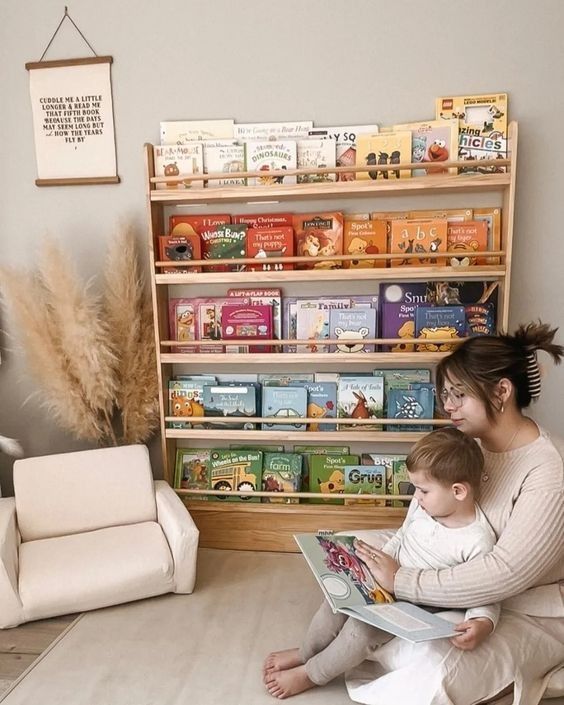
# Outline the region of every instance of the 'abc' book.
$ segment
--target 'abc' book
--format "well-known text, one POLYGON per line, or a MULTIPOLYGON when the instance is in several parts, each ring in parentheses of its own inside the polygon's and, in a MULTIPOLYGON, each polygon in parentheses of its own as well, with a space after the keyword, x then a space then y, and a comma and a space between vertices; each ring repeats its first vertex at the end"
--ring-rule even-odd
MULTIPOLYGON (((344 228, 344 239, 343 254, 354 255, 387 254, 387 223, 382 220, 351 220, 345 219, 344 228)), ((386 260, 353 260, 344 260, 344 268, 379 268, 386 267, 386 260)))
POLYGON ((390 253, 401 253, 405 257, 391 260, 391 266, 427 266, 444 265, 446 258, 409 258, 410 253, 418 254, 444 252, 447 248, 447 230, 448 224, 446 220, 416 221, 400 220, 391 222, 390 245, 390 253))
MULTIPOLYGON (((214 490, 224 490, 255 491, 260 490, 262 483, 263 452, 256 450, 235 450, 219 449, 211 451, 210 464, 210 488, 214 490)), ((246 496, 227 496, 217 495, 216 499, 231 501, 242 501, 259 502, 261 498, 246 496)))
POLYGON ((415 333, 417 338, 425 339, 425 343, 417 345, 417 351, 434 352, 442 352, 454 349, 454 345, 447 342, 434 343, 435 339, 450 339, 454 340, 464 337, 466 330, 466 320, 464 306, 432 306, 426 305, 416 307, 415 318, 415 333))
POLYGON ((374 338, 376 334, 376 308, 351 308, 349 309, 332 309, 329 313, 330 330, 328 335, 332 339, 341 339, 348 342, 338 343, 329 347, 332 352, 349 354, 354 353, 373 352, 375 347, 373 343, 365 345, 364 339, 374 338))
POLYGON ((406 169, 400 169, 400 163, 411 163, 411 132, 407 130, 400 131, 358 136, 357 141, 356 166, 375 166, 367 171, 357 172, 356 178, 360 180, 397 179, 411 177, 411 172, 406 169), (389 170, 378 169, 378 165, 392 165, 397 168, 389 170))

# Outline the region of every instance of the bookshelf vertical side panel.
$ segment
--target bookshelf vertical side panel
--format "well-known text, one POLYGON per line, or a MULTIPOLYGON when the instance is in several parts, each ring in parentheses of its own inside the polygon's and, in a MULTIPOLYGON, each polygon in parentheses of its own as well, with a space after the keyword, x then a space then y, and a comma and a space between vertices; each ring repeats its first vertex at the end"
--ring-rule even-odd
POLYGON ((511 155, 511 178, 509 186, 504 189, 502 208, 502 246, 506 253, 505 260, 506 277, 500 282, 500 295, 498 319, 498 328, 504 331, 508 330, 509 324, 510 302, 510 290, 511 282, 515 203, 516 189, 518 130, 517 123, 511 122, 509 128, 509 148, 511 155))

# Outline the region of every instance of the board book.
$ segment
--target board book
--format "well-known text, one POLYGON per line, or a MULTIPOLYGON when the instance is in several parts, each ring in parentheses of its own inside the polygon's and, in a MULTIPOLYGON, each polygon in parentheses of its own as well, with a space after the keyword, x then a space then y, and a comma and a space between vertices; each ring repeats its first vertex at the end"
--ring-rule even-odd
MULTIPOLYGON (((377 124, 369 125, 355 125, 323 127, 316 127, 309 132, 309 136, 313 138, 319 138, 332 141, 335 146, 336 166, 340 167, 356 165, 356 160, 357 138, 359 134, 377 134, 379 129, 377 124)), ((355 172, 342 172, 337 175, 337 181, 350 181, 355 179, 355 172)))
POLYGON ((357 172, 356 176, 357 180, 376 180, 380 179, 389 180, 411 177, 411 171, 407 169, 400 169, 400 163, 411 163, 411 133, 408 129, 394 132, 383 132, 379 134, 359 135, 357 139, 356 166, 375 166, 367 171, 357 172), (398 167, 390 170, 378 169, 378 165, 393 165, 398 167))
POLYGON ((453 624, 417 606, 407 602, 396 602, 389 593, 381 588, 371 575, 365 563, 357 556, 354 546, 354 537, 341 535, 297 534, 294 538, 334 612, 340 612, 414 643, 448 637, 456 635, 453 624))

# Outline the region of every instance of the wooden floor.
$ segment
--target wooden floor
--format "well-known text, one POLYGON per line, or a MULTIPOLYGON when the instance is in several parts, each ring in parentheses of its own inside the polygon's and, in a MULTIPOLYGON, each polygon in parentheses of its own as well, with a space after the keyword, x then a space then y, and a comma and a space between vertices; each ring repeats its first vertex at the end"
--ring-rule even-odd
POLYGON ((57 638, 78 615, 71 615, 27 623, 16 628, 0 630, 0 694, 4 692, 19 675, 28 668, 31 664, 49 645, 53 640, 57 638))

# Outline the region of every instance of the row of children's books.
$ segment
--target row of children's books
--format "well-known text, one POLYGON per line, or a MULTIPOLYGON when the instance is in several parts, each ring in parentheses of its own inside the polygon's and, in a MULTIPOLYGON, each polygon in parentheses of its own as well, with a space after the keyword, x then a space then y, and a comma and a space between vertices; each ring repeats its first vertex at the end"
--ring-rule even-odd
POLYGON ((300 491, 328 494, 392 494, 407 495, 413 493, 413 486, 409 481, 404 455, 363 454, 359 456, 351 453, 348 446, 320 446, 295 445, 291 452, 284 452, 284 446, 237 446, 229 448, 177 448, 174 483, 175 489, 245 491, 265 491, 281 493, 280 497, 259 497, 231 495, 192 495, 190 499, 279 503, 296 503, 300 502, 342 504, 364 503, 379 506, 407 506, 407 500, 301 498, 283 497, 283 493, 300 491))
MULTIPOLYGON (((289 431, 382 430, 382 424, 363 423, 367 420, 385 418, 403 420, 432 419, 434 415, 434 387, 429 369, 416 368, 412 369, 375 369, 372 373, 347 375, 335 373, 298 373, 291 375, 273 374, 179 375, 169 382, 169 427, 174 428, 240 429, 252 430, 260 426, 262 430, 285 430, 289 431), (328 419, 364 420, 362 424, 354 423, 323 423, 328 419), (281 423, 255 422, 256 417, 275 419, 281 423), (226 417, 237 421, 225 422, 226 417), (304 417, 312 420, 304 424, 304 417)), ((433 428, 428 424, 386 425, 386 431, 429 431, 433 428)))
MULTIPOLYGON (((415 266, 446 265, 463 267, 499 263, 499 256, 478 256, 480 252, 499 250, 501 243, 501 209, 494 207, 360 213, 349 214, 341 212, 291 213, 183 215, 174 214, 169 217, 169 235, 159 236, 159 261, 187 262, 191 260, 256 258, 257 263, 209 264, 202 267, 205 272, 230 271, 276 271, 296 269, 370 268, 392 266, 415 266), (375 259, 374 255, 397 254, 397 259, 375 259), (283 261, 292 256, 308 258, 301 262, 283 261), (348 260, 323 259, 347 254, 348 260), (442 257, 434 256, 444 252, 449 254, 442 257)), ((202 265, 163 266, 163 273, 201 272, 202 265)))
POLYGON ((492 173, 505 171, 505 167, 496 165, 480 166, 479 161, 505 159, 507 155, 507 94, 448 96, 436 99, 434 119, 379 127, 377 123, 318 127, 311 121, 256 123, 235 123, 234 119, 160 122, 161 146, 154 146, 155 172, 157 176, 174 177, 171 181, 160 182, 156 188, 179 189, 209 187, 286 184, 359 179, 395 179, 432 174, 456 173, 456 168, 443 167, 442 163, 458 159, 473 163, 458 170, 462 172, 492 173), (180 177, 199 173, 218 174, 218 178, 207 180, 187 180, 180 177), (297 175, 283 175, 282 171, 317 168, 330 170, 297 175), (366 171, 331 173, 333 167, 367 167, 366 171), (237 176, 237 172, 260 171, 260 176, 251 177, 237 176), (399 167, 406 163, 422 164, 413 171, 399 167))
POLYGON ((169 300, 170 339, 184 344, 174 348, 176 352, 227 353, 269 352, 359 354, 376 351, 408 352, 419 351, 432 352, 452 350, 456 340, 468 336, 495 334, 497 287, 495 283, 475 281, 418 283, 381 283, 379 294, 296 297, 282 296, 282 289, 229 289, 225 297, 173 298, 169 300), (369 341, 377 338, 398 340, 395 344, 378 345, 369 341), (282 340, 312 341, 299 344, 286 343, 280 346, 265 341, 282 340), (421 344, 402 341, 421 337, 421 344), (324 339, 335 341, 324 345, 324 339))

